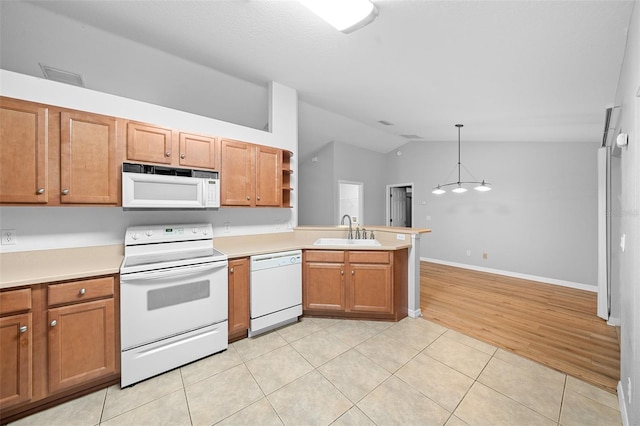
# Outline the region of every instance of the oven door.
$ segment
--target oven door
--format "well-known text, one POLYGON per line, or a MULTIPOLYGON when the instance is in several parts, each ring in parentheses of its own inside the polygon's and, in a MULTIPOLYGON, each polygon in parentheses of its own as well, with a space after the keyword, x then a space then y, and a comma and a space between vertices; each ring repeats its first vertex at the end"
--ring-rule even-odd
POLYGON ((123 351, 135 347, 227 320, 228 262, 224 260, 210 263, 178 267, 167 269, 126 274, 121 274, 121 345, 123 351))

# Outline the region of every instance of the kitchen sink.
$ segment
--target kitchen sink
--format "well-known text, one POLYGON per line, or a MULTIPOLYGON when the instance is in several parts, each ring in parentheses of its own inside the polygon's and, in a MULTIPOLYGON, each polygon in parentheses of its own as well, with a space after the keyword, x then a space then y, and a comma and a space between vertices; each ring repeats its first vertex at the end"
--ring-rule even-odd
POLYGON ((347 246, 364 247, 368 247, 381 246, 381 244, 378 240, 374 239, 358 239, 336 238, 320 238, 314 242, 314 246, 347 246))

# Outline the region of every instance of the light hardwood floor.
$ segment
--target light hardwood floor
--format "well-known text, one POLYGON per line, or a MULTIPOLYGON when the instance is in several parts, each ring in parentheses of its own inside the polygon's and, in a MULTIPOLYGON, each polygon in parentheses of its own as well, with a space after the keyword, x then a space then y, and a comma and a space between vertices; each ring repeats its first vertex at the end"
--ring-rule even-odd
POLYGON ((596 316, 596 293, 499 275, 442 265, 422 261, 421 266, 421 309, 424 318, 510 351, 615 393, 620 371, 619 343, 616 329, 596 316))

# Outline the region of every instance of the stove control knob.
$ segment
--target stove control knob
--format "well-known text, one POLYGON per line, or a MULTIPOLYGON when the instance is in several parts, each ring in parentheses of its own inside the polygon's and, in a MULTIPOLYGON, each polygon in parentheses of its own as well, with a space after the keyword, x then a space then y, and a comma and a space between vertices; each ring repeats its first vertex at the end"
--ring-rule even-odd
POLYGON ((139 234, 135 232, 131 234, 131 238, 134 240, 137 240, 139 238, 139 234))
POLYGON ((205 236, 209 234, 209 232, 208 228, 204 228, 203 231, 203 233, 205 236))
POLYGON ((153 235, 153 231, 151 230, 147 230, 145 233, 145 234, 147 237, 151 237, 153 235))

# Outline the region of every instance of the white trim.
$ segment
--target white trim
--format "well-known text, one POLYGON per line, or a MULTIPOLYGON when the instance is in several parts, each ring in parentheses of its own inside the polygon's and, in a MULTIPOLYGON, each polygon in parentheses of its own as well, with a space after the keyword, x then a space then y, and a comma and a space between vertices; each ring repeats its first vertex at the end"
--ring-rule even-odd
POLYGON ((607 325, 614 326, 621 326, 621 320, 620 318, 610 317, 607 321, 607 325))
POLYGON ((417 318, 422 317, 421 309, 413 310, 409 309, 408 312, 408 316, 412 318, 417 318))
POLYGON ((624 387, 621 381, 619 381, 617 387, 617 392, 619 405, 619 409, 623 426, 630 426, 628 415, 626 408, 624 391, 624 387))
POLYGON ((598 176, 598 261, 597 290, 598 294, 597 299, 597 316, 606 320, 610 317, 608 302, 608 278, 609 274, 608 267, 608 255, 607 244, 608 234, 607 201, 608 193, 607 189, 608 183, 608 164, 609 152, 607 147, 603 147, 598 150, 597 156, 598 176))
POLYGON ((477 266, 458 263, 436 259, 421 257, 420 260, 435 263, 441 264, 473 270, 518 278, 535 281, 583 290, 593 292, 597 292, 597 287, 592 285, 561 280, 556 279, 525 274, 477 266))

